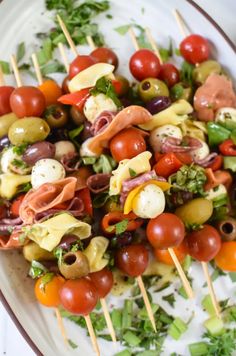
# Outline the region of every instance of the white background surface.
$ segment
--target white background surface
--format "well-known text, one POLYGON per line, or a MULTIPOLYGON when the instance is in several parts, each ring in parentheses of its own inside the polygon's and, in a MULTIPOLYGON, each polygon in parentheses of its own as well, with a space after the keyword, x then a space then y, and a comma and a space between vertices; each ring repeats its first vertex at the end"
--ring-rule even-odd
MULTIPOLYGON (((28 345, 19 333, 10 318, 5 311, 2 305, 0 303, 0 356, 4 355, 11 356, 33 356, 35 355, 28 345)), ((236 31, 235 22, 236 4, 235 0, 195 0, 198 4, 204 8, 218 23, 224 30, 236 44, 236 31)))

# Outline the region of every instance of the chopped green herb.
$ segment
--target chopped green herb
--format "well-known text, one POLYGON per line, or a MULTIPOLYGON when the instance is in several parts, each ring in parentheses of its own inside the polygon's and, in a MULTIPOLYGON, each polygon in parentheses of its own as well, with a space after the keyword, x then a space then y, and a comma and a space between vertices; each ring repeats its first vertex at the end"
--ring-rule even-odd
POLYGON ((101 93, 105 94, 108 97, 113 100, 113 101, 118 108, 122 107, 122 105, 119 99, 118 98, 113 85, 112 86, 112 82, 104 77, 98 79, 95 85, 95 87, 90 90, 90 93, 94 96, 95 96, 101 93))
POLYGON ((123 25, 115 28, 114 30, 118 33, 123 36, 127 34, 131 26, 131 24, 126 24, 128 25, 123 25))
POLYGON ((207 338, 208 350, 207 356, 232 356, 234 351, 236 350, 236 329, 228 329, 224 334, 217 336, 212 336, 209 332, 204 334, 204 337, 207 338))
POLYGON ((22 42, 17 46, 16 59, 18 64, 21 60, 22 60, 25 55, 25 44, 26 43, 22 42))
POLYGON ((179 295, 183 297, 184 299, 188 299, 188 296, 183 286, 181 286, 178 291, 179 295))
POLYGON ((28 167, 26 163, 22 160, 18 159, 15 158, 11 163, 13 163, 11 164, 15 166, 15 167, 24 169, 28 167))
POLYGON ((7 75, 11 74, 10 64, 8 62, 1 60, 0 59, 0 64, 3 74, 7 75))
POLYGON ((187 324, 180 319, 181 318, 177 318, 179 317, 175 318, 173 322, 170 326, 168 330, 168 333, 173 339, 178 340, 187 329, 187 324))
POLYGON ((107 201, 108 201, 110 197, 108 192, 103 192, 98 194, 97 194, 93 200, 93 207, 95 208, 99 208, 104 206, 107 201))
POLYGON ((127 349, 125 350, 124 350, 115 354, 114 356, 132 356, 131 352, 127 349))
POLYGON ((187 347, 189 347, 190 355, 193 356, 207 356, 208 354, 208 347, 207 343, 203 342, 198 342, 196 343, 191 344, 187 347))
POLYGON ((132 178, 137 176, 136 170, 135 172, 132 168, 129 168, 129 173, 131 178, 132 176, 132 178))
POLYGON ((59 61, 56 60, 53 62, 48 63, 41 67, 41 71, 43 76, 47 76, 48 74, 55 73, 66 73, 64 65, 59 62, 59 61))
POLYGON ((174 51, 175 55, 180 56, 181 56, 181 53, 179 48, 176 48, 174 51))
POLYGON ((213 316, 205 321, 204 324, 205 327, 210 334, 210 335, 214 336, 218 336, 225 332, 224 326, 223 322, 221 318, 214 315, 215 316, 213 316))
POLYGON ((61 265, 63 256, 65 254, 65 250, 61 249, 63 248, 57 247, 53 250, 53 255, 57 258, 58 262, 58 265, 61 265))
POLYGON ((113 19, 113 16, 110 14, 106 14, 106 18, 111 19, 113 19))
POLYGON ((205 309, 208 314, 212 316, 215 315, 215 310, 210 296, 209 294, 207 295, 203 298, 201 305, 202 304, 203 309, 205 309))
POLYGON ((74 343, 71 339, 68 339, 68 342, 70 346, 74 349, 78 348, 78 345, 74 343))
POLYGON ((231 272, 230 271, 229 276, 232 282, 236 282, 236 272, 231 272))
POLYGON ((80 147, 80 146, 76 139, 80 134, 83 130, 84 129, 84 125, 81 124, 80 126, 68 132, 68 135, 71 141, 73 142, 77 149, 81 148, 80 147))
POLYGON ((175 297, 173 293, 162 297, 163 300, 167 302, 172 306, 174 306, 175 301, 175 297))
POLYGON ((112 232, 114 229, 115 227, 115 232, 118 236, 119 235, 126 231, 129 221, 128 219, 125 219, 115 224, 110 226, 106 229, 108 232, 112 232))
POLYGON ((42 283, 40 285, 40 289, 41 287, 44 292, 45 290, 45 288, 46 284, 47 284, 53 279, 54 275, 54 273, 47 273, 42 277, 41 281, 42 283))
POLYGON ((24 154, 25 151, 28 146, 28 144, 21 144, 23 145, 15 146, 13 148, 13 153, 14 153, 20 156, 23 154, 24 154))
POLYGON ((192 85, 193 79, 193 71, 195 67, 195 66, 185 61, 182 64, 180 74, 180 79, 185 83, 192 85))
POLYGON ((112 170, 116 167, 117 163, 116 162, 112 157, 108 155, 102 154, 93 165, 93 170, 97 173, 108 173, 108 174, 112 172, 112 170))
POLYGON ((31 266, 29 272, 29 276, 34 279, 37 278, 41 276, 47 272, 47 270, 45 266, 39 262, 35 260, 34 259, 31 263, 31 266))
POLYGON ((123 339, 126 343, 126 345, 133 347, 138 346, 140 344, 141 340, 140 338, 135 335, 132 331, 128 331, 123 335, 123 339))
POLYGON ((84 165, 92 165, 96 162, 97 158, 95 157, 91 157, 87 156, 89 157, 82 157, 82 161, 84 165))
POLYGON ((32 187, 31 183, 29 182, 24 184, 23 184, 19 186, 18 185, 17 193, 27 193, 32 187))
POLYGON ((178 99, 182 98, 184 91, 183 85, 180 83, 175 84, 173 87, 172 86, 170 93, 171 91, 171 98, 174 100, 180 100, 178 99))

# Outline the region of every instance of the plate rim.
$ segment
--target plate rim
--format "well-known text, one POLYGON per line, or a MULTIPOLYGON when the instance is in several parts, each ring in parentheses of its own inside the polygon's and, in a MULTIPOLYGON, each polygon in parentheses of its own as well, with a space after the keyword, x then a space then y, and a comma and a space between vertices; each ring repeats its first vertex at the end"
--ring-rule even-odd
MULTIPOLYGON (((38 347, 27 332, 26 331, 15 314, 3 293, 0 287, 0 301, 4 307, 14 324, 24 339, 28 344, 31 348, 34 353, 38 356, 43 356, 42 352, 40 351, 38 347)), ((185 0, 186 2, 192 6, 203 16, 211 23, 224 39, 232 49, 236 54, 236 45, 228 36, 218 23, 199 5, 193 0, 185 0)), ((0 5, 2 1, 3 0, 0 0, 0 5)))

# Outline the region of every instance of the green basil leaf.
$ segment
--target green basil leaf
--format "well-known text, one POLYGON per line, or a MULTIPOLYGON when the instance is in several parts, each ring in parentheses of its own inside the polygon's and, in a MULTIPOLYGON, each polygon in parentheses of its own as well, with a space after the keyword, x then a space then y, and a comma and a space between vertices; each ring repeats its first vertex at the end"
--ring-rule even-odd
POLYGON ((18 45, 16 55, 17 64, 18 63, 22 60, 25 55, 25 44, 26 43, 22 42, 18 45))
POLYGON ((7 75, 11 74, 10 64, 8 62, 1 60, 0 59, 0 64, 3 74, 7 75))

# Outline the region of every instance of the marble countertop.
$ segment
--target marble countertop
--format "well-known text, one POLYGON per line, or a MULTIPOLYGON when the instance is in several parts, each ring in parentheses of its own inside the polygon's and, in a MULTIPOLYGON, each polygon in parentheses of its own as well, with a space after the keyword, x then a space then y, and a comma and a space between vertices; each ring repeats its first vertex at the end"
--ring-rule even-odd
MULTIPOLYGON (((14 356, 19 355, 30 356, 34 356, 34 353, 20 334, 1 304, 0 305, 0 355, 14 356), (14 340, 14 343, 11 341, 14 340)), ((235 0, 214 0, 214 6, 212 0, 196 0, 197 3, 207 11, 224 30, 234 43, 236 43, 236 31, 235 22, 236 4, 235 0)))

